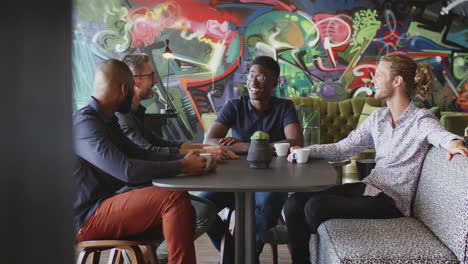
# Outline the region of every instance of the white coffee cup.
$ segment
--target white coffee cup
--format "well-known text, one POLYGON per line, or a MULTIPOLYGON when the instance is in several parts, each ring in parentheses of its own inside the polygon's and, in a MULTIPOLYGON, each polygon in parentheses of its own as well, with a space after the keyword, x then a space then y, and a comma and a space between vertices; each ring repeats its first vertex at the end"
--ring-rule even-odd
POLYGON ((288 154, 289 146, 290 148, 290 143, 275 143, 274 145, 276 152, 277 156, 280 157, 286 156, 288 154))
POLYGON ((310 152, 310 149, 306 148, 302 148, 300 149, 294 149, 293 152, 293 157, 296 159, 297 163, 306 163, 308 160, 310 152))
POLYGON ((206 160, 205 165, 206 163, 205 168, 210 168, 210 166, 212 158, 212 154, 210 153, 201 153, 200 156, 204 157, 206 160))

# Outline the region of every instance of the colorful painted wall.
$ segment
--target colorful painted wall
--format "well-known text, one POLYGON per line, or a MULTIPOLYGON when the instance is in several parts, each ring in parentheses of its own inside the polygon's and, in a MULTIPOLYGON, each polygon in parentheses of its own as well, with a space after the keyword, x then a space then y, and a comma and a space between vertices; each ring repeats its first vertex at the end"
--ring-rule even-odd
POLYGON ((291 1, 269 0, 260 1, 248 0, 229 1, 213 0, 183 0, 177 1, 155 0, 75 0, 73 14, 73 110, 84 106, 92 93, 93 76, 97 63, 108 58, 121 58, 128 53, 145 53, 150 56, 152 65, 157 69, 159 82, 154 88, 158 96, 144 102, 150 112, 157 112, 165 103, 167 85, 170 105, 178 111, 180 117, 170 122, 170 134, 175 139, 192 139, 193 135, 201 133, 200 118, 202 113, 219 110, 226 101, 239 96, 243 91, 247 73, 253 58, 258 55, 268 55, 278 59, 281 68, 280 83, 275 92, 278 97, 304 96, 321 98, 325 100, 341 100, 352 97, 373 96, 374 90, 371 82, 379 57, 393 51, 405 51, 418 62, 427 61, 433 66, 436 78, 435 91, 430 99, 424 102, 428 106, 439 105, 443 111, 468 111, 468 1, 382 0, 363 1, 351 0, 305 0, 291 1), (176 57, 168 61, 162 57, 166 39, 170 39, 170 47, 176 57))

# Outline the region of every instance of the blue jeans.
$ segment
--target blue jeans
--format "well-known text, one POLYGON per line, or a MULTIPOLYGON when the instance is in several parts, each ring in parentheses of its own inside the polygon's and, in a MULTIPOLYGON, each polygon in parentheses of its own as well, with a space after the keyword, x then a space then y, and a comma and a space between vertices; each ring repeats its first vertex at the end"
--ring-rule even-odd
MULTIPOLYGON (((288 193, 269 192, 255 192, 255 198, 256 206, 255 210, 256 234, 255 233, 257 259, 262 251, 264 244, 261 238, 261 234, 276 225, 285 201, 287 200, 288 193)), ((217 212, 218 212, 227 207, 230 208, 234 208, 235 201, 233 193, 227 192, 204 192, 199 195, 201 197, 211 201, 215 204, 217 212)), ((217 218, 208 230, 207 233, 214 246, 220 251, 220 242, 224 232, 224 226, 221 218, 218 215, 217 218)), ((228 238, 225 245, 225 252, 229 257, 233 257, 234 254, 232 238, 228 238)))

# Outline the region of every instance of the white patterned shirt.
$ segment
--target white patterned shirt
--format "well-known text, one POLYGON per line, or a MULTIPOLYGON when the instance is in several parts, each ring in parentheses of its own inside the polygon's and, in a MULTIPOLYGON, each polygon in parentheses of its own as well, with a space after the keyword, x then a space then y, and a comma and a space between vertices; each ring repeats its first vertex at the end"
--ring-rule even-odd
POLYGON ((438 119, 427 110, 418 108, 411 102, 404 112, 396 122, 396 127, 392 128, 392 117, 388 106, 373 112, 358 128, 350 133, 348 137, 336 143, 310 146, 311 152, 310 156, 335 161, 340 161, 353 156, 374 145, 376 150, 375 167, 363 181, 367 185, 364 195, 374 196, 382 191, 393 199, 398 209, 406 216, 411 216, 411 206, 415 193, 423 162, 431 144, 437 147, 448 148, 450 141, 462 138, 441 128, 438 119))

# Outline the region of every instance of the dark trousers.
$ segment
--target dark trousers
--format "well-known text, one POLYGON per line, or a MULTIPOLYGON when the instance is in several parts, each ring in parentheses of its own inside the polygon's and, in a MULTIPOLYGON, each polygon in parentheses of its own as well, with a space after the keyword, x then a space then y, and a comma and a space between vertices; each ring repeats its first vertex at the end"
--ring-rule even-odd
POLYGON ((292 250, 292 260, 294 264, 310 263, 309 241, 312 234, 317 233, 317 229, 319 225, 329 219, 347 219, 351 218, 372 219, 397 218, 402 216, 401 212, 394 205, 393 199, 383 193, 374 197, 370 196, 363 196, 366 184, 360 182, 359 183, 345 184, 332 187, 323 191, 310 193, 294 193, 286 202, 284 208, 286 223, 291 238, 292 250))
MULTIPOLYGON (((258 258, 263 248, 264 244, 261 238, 261 234, 276 225, 285 201, 287 198, 288 193, 272 192, 255 192, 255 219, 256 256, 256 262, 259 263, 258 258)), ((218 212, 227 207, 234 208, 234 193, 224 192, 202 192, 199 197, 212 201, 216 206, 218 212)), ((207 232, 210 239, 215 247, 220 250, 221 239, 224 233, 224 224, 220 217, 218 216, 207 232)), ((233 262, 234 252, 234 242, 232 237, 228 235, 225 245, 225 261, 229 263, 233 262)))

